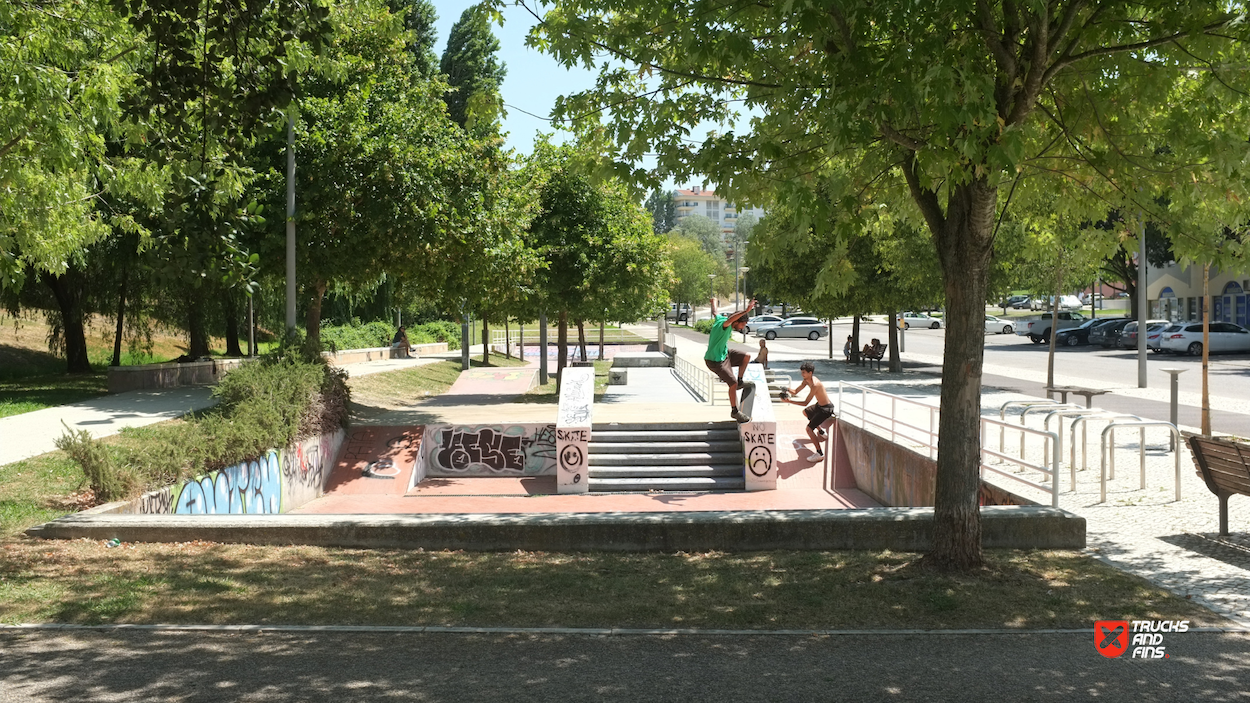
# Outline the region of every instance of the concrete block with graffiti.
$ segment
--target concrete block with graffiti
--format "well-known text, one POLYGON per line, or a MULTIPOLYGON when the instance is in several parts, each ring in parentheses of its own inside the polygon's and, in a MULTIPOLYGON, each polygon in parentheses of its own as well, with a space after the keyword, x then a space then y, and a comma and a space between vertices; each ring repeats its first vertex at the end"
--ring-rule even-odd
POLYGON ((557 474, 557 493, 588 493, 588 479, 589 443, 591 435, 594 392, 594 369, 589 367, 573 367, 563 369, 557 424, 557 443, 559 470, 557 474))
POLYGON ((426 427, 417 474, 422 477, 521 476, 548 475, 555 473, 556 459, 556 429, 554 424, 519 424, 468 425, 431 425, 426 427))
POLYGON ((275 514, 289 511, 321 496, 334 465, 335 459, 346 433, 338 431, 307 439, 288 448, 271 450, 260 457, 221 469, 204 476, 151 492, 118 507, 111 512, 146 514, 275 514))
POLYGON ((738 426, 745 454, 744 464, 745 487, 747 491, 775 490, 778 477, 776 436, 778 428, 763 366, 757 363, 750 363, 743 378, 756 384, 751 393, 742 399, 742 409, 753 421, 738 426))

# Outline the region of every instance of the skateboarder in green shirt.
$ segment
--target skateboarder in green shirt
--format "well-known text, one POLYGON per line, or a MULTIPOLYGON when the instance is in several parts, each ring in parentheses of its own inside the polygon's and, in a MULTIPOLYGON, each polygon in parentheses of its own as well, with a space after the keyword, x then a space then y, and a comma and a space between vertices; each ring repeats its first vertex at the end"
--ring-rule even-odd
POLYGON ((709 334, 709 342, 705 358, 706 366, 729 387, 729 396, 731 407, 731 417, 740 423, 750 422, 750 418, 738 409, 737 389, 753 384, 744 381, 743 377, 750 361, 750 356, 740 351, 728 349, 728 343, 734 332, 741 332, 746 323, 749 312, 755 307, 755 299, 751 300, 745 308, 726 316, 717 314, 716 299, 711 299, 711 313, 714 318, 709 334), (736 378, 734 372, 737 367, 736 378))

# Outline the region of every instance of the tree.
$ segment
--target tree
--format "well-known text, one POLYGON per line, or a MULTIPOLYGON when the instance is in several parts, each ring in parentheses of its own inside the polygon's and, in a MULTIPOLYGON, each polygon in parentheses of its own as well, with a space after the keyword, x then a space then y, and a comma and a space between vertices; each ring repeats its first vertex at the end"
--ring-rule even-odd
POLYGON ((708 275, 720 273, 718 267, 719 262, 703 250, 699 242, 678 232, 670 233, 667 237, 667 250, 672 263, 672 278, 667 290, 671 301, 694 304, 708 298, 708 275))
POLYGON ((408 50, 411 55, 415 72, 423 78, 432 78, 439 59, 434 51, 437 38, 435 26, 438 18, 435 8, 428 0, 389 0, 388 5, 392 13, 403 17, 405 27, 411 34, 411 41, 408 46, 408 50))
POLYGON ((720 227, 717 223, 703 215, 693 214, 685 217, 678 224, 677 229, 682 235, 699 242, 704 251, 720 261, 724 261, 724 248, 723 237, 720 227))
POLYGON ((487 8, 482 5, 474 5, 465 10, 450 31, 447 45, 440 63, 440 71, 446 75, 451 90, 444 97, 452 120, 463 127, 471 127, 473 123, 480 120, 491 123, 502 110, 500 89, 506 74, 506 67, 497 57, 500 46, 491 29, 487 8))
MULTIPOLYGON (((602 66, 597 87, 559 102, 554 116, 615 141, 624 155, 656 153, 657 167, 647 180, 703 173, 730 197, 793 202, 815 217, 855 218, 867 207, 888 207, 927 229, 942 269, 948 329, 944 355, 933 549, 926 560, 941 568, 966 569, 981 565, 978 465, 983 319, 998 224, 1009 209, 1040 196, 1054 198, 1075 219, 1092 218, 1109 203, 1157 214, 1152 198, 1202 159, 1233 160, 1208 147, 1246 133, 1243 110, 1231 122, 1203 133, 1188 127, 1187 113, 1205 89, 1244 105, 1244 94, 1203 74, 1243 63, 1246 51, 1244 16, 1213 0, 1186 3, 1070 0, 1047 3, 971 3, 953 0, 829 3, 802 0, 779 7, 743 1, 671 3, 654 0, 621 0, 607 13, 596 0, 556 0, 530 39, 565 63, 602 66), (685 139, 691 129, 707 119, 727 125, 695 148, 685 139), (753 111, 748 125, 734 130, 739 105, 753 111), (815 192, 830 187, 833 207, 824 207, 815 192)), ((619 172, 634 174, 633 164, 622 163, 619 172)))
POLYGON ((663 191, 656 189, 647 200, 646 207, 652 217, 654 233, 659 234, 666 234, 675 228, 677 224, 676 215, 676 203, 673 193, 668 191, 663 191))

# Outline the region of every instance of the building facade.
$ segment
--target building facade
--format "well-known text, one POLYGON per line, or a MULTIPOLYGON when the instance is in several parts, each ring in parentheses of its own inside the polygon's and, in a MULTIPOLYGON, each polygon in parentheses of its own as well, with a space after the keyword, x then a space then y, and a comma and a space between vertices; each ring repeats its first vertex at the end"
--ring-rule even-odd
POLYGON ((679 189, 674 192, 678 224, 688 216, 697 214, 705 216, 717 223, 721 227, 722 235, 732 235, 739 218, 750 213, 760 220, 765 214, 762 208, 741 208, 717 195, 713 190, 705 190, 697 186, 690 189, 679 189))
MULTIPOLYGON (((1176 321, 1197 321, 1202 319, 1203 271, 1201 265, 1191 265, 1183 270, 1177 263, 1166 267, 1149 269, 1147 291, 1151 317, 1176 321)), ((1220 271, 1214 268, 1210 271, 1207 289, 1211 297, 1211 322, 1229 322, 1250 327, 1250 269, 1238 271, 1220 271)))

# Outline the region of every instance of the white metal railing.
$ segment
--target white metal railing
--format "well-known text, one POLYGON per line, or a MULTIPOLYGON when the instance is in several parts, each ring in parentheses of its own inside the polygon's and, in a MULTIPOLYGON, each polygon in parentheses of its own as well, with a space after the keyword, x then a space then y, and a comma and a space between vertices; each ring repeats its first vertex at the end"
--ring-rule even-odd
POLYGON ((1109 454, 1111 467, 1110 478, 1114 479, 1115 451, 1114 433, 1117 428, 1140 427, 1141 439, 1139 443, 1140 463, 1140 489, 1145 490, 1146 484, 1145 427, 1162 427, 1168 429, 1178 449, 1174 451, 1175 475, 1175 500, 1181 500, 1181 469, 1179 445, 1181 440, 1179 430, 1169 422, 1142 420, 1111 420, 1102 432, 1100 482, 1100 502, 1106 503, 1106 486, 1108 478, 1107 461, 1109 454), (1108 434, 1112 436, 1108 447, 1108 434))
POLYGON ((675 355, 673 361, 673 369, 679 379, 702 400, 714 405, 716 404, 715 384, 716 378, 706 370, 700 368, 680 357, 675 355))
MULTIPOLYGON (((987 472, 1003 476, 1051 494, 1051 505, 1058 508, 1059 480, 1059 452, 1051 449, 1058 446, 1059 439, 1057 433, 1022 427, 1005 421, 982 417, 980 421, 980 472, 983 478, 987 472), (1007 428, 1041 438, 1047 454, 1053 457, 1052 461, 1039 464, 1026 459, 1023 450, 1020 456, 1009 455, 1003 449, 1001 437, 1007 428), (1044 478, 1040 481, 1035 481, 987 462, 988 456, 997 459, 999 464, 1010 463, 1022 469, 1041 473, 1044 478), (991 426, 1000 428, 1000 448, 997 452, 985 444, 991 426)), ((932 405, 853 383, 839 382, 838 405, 841 421, 857 420, 861 428, 875 428, 887 434, 896 445, 902 437, 926 450, 930 458, 935 458, 938 446, 938 427, 941 409, 932 405), (899 406, 921 410, 927 414, 927 428, 899 418, 899 406), (870 407, 869 398, 876 407, 889 403, 889 413, 870 407), (858 407, 849 403, 853 393, 860 400, 858 407)), ((1075 490, 1075 477, 1073 473, 1071 489, 1075 490)))

